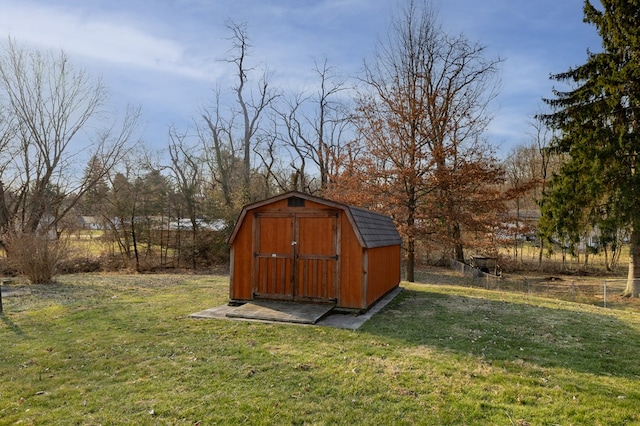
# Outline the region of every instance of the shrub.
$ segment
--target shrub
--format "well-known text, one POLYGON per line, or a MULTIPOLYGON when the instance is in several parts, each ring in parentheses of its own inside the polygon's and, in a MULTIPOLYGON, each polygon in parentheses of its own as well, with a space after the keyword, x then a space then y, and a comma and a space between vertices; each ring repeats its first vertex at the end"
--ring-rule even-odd
POLYGON ((21 274, 26 276, 32 284, 50 283, 59 271, 59 266, 63 260, 67 257, 67 240, 51 239, 45 235, 20 233, 5 236, 4 242, 6 247, 8 263, 12 266, 21 274))

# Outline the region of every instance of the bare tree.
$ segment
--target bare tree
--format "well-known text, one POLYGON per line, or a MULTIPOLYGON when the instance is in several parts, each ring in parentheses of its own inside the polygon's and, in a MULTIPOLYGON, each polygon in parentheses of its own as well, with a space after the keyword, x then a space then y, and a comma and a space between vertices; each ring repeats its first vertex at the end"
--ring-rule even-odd
POLYGON ((10 214, 5 196, 6 196, 4 178, 6 180, 5 171, 10 164, 9 159, 16 154, 13 150, 11 143, 14 139, 16 131, 13 115, 9 113, 8 109, 0 102, 0 153, 5 153, 5 157, 0 154, 1 163, 0 161, 0 230, 4 229, 9 222, 10 218, 10 214))
MULTIPOLYGON (((552 160, 557 159, 558 155, 554 156, 550 146, 551 141, 553 137, 553 131, 539 118, 540 114, 536 114, 530 123, 530 134, 538 154, 539 158, 539 174, 538 176, 540 181, 539 188, 534 195, 535 199, 540 203, 543 203, 543 195, 547 187, 547 183, 549 179, 551 170, 552 160)), ((539 238, 540 244, 538 255, 538 268, 542 270, 542 262, 544 250, 544 238, 539 238)), ((556 161, 556 165, 556 169, 558 165, 558 161, 556 161)))
POLYGON ((519 242, 523 234, 530 232, 523 220, 522 210, 526 208, 531 209, 534 201, 534 192, 538 186, 537 150, 535 146, 520 145, 512 149, 509 155, 503 164, 506 175, 506 182, 509 187, 507 191, 509 200, 512 200, 514 211, 510 212, 508 218, 512 227, 504 230, 511 235, 513 241, 514 255, 514 259, 517 261, 519 257, 518 250, 520 246, 520 261, 523 262, 522 253, 522 246, 519 242))
POLYGON ((311 130, 311 137, 306 137, 300 132, 301 139, 312 154, 311 158, 317 167, 320 175, 320 191, 325 191, 329 183, 332 167, 344 142, 343 137, 347 134, 347 130, 352 123, 349 119, 350 115, 347 111, 344 103, 337 99, 340 93, 347 89, 344 81, 336 76, 335 69, 329 66, 326 57, 320 65, 316 60, 314 70, 319 80, 319 86, 317 91, 312 97, 312 101, 315 105, 313 116, 306 119, 311 130))
MULTIPOLYGON (((300 142, 300 135, 302 132, 302 125, 298 117, 299 113, 298 110, 302 108, 307 98, 300 94, 296 94, 286 101, 284 106, 279 109, 274 109, 275 113, 273 117, 276 139, 282 146, 280 154, 288 153, 289 166, 292 170, 290 176, 290 181, 284 184, 284 189, 290 189, 305 192, 310 192, 307 180, 308 176, 307 171, 307 161, 312 156, 307 146, 300 142)), ((270 157, 278 155, 278 148, 273 147, 277 149, 269 151, 270 157)))
POLYGON ((305 192, 325 191, 336 168, 335 164, 351 127, 350 115, 344 103, 338 96, 347 89, 345 81, 337 76, 334 68, 329 66, 326 57, 322 63, 314 62, 314 71, 318 78, 318 86, 312 94, 295 94, 277 113, 280 123, 279 138, 285 149, 290 152, 291 160, 290 166, 293 168, 292 187, 305 192), (319 183, 312 187, 308 176, 318 173, 319 183))
MULTIPOLYGON (((293 189, 298 189, 297 185, 299 173, 297 170, 290 179, 285 165, 286 159, 281 146, 280 139, 279 122, 277 118, 277 114, 271 113, 270 118, 272 129, 261 133, 258 145, 254 148, 254 152, 259 158, 261 162, 262 190, 262 197, 265 198, 272 196, 274 192, 281 191, 287 191, 293 189)), ((289 166, 295 167, 292 161, 289 166)))
POLYGON ((221 192, 227 210, 234 211, 241 205, 253 200, 252 181, 256 168, 254 161, 254 155, 259 149, 260 138, 257 137, 263 115, 278 95, 270 88, 268 71, 264 70, 253 89, 250 85, 249 75, 254 69, 248 63, 251 47, 246 25, 228 21, 227 27, 231 33, 229 39, 231 46, 229 57, 226 62, 233 65, 236 82, 232 89, 235 100, 230 108, 221 108, 221 101, 225 97, 220 88, 216 89, 213 106, 203 107, 197 126, 198 135, 205 150, 205 158, 209 173, 221 192))
POLYGON ((217 90, 215 96, 215 106, 212 108, 205 108, 202 112, 201 117, 204 122, 205 126, 197 126, 198 135, 203 147, 205 155, 205 160, 208 167, 211 178, 220 186, 225 206, 230 209, 233 205, 233 199, 234 185, 233 174, 236 168, 237 158, 233 134, 233 127, 232 123, 227 123, 222 117, 222 113, 220 110, 220 91, 217 90))
POLYGON ((127 161, 123 171, 119 171, 108 175, 110 190, 102 212, 102 218, 106 225, 106 230, 111 235, 111 240, 118 248, 121 255, 125 257, 127 261, 135 260, 135 266, 136 270, 140 270, 140 258, 138 246, 136 220, 139 209, 139 193, 135 185, 136 176, 133 175, 137 169, 133 168, 127 161))
POLYGON ((229 20, 226 27, 233 33, 229 40, 233 43, 231 56, 227 61, 235 65, 235 74, 237 82, 233 89, 235 93, 240 111, 241 126, 240 130, 243 159, 243 166, 242 170, 243 184, 242 189, 244 202, 251 201, 250 189, 251 185, 252 160, 251 155, 253 151, 252 146, 260 121, 263 112, 273 101, 278 96, 270 89, 268 71, 264 70, 257 83, 256 91, 247 90, 248 74, 253 69, 246 64, 250 52, 251 46, 246 24, 239 24, 229 20))
POLYGON ((435 12, 426 1, 411 1, 392 21, 386 39, 380 43, 373 64, 366 64, 363 78, 364 88, 359 96, 357 124, 360 138, 366 150, 349 169, 351 179, 336 188, 337 195, 352 193, 355 202, 392 214, 405 239, 406 261, 406 280, 413 281, 418 241, 430 241, 433 246, 450 247, 458 258, 463 257, 463 233, 479 231, 496 217, 490 214, 499 206, 493 186, 502 177, 491 149, 483 143, 482 135, 491 118, 489 106, 496 93, 498 59, 488 58, 485 48, 460 36, 450 36, 438 25, 435 12), (353 176, 359 176, 359 182, 353 182, 353 176))
POLYGON ((192 269, 196 269, 196 244, 199 228, 198 218, 200 201, 201 177, 201 162, 197 151, 195 147, 190 147, 185 141, 186 135, 177 133, 174 128, 169 131, 169 142, 168 149, 171 162, 169 169, 171 170, 179 196, 186 210, 186 213, 191 223, 192 238, 191 255, 192 269))
POLYGON ((140 109, 130 109, 122 122, 95 133, 90 130, 98 127, 97 119, 105 119, 107 91, 101 80, 92 78, 83 70, 76 69, 64 53, 41 52, 18 45, 13 39, 8 39, 0 56, 0 98, 6 106, 4 114, 9 125, 1 128, 0 140, 7 146, 0 152, 0 172, 4 197, 0 197, 0 227, 6 231, 9 227, 22 233, 34 233, 38 230, 56 230, 65 216, 78 202, 83 195, 123 158, 135 134, 140 113, 140 109), (98 160, 100 164, 95 173, 84 175, 79 167, 82 158, 98 160))

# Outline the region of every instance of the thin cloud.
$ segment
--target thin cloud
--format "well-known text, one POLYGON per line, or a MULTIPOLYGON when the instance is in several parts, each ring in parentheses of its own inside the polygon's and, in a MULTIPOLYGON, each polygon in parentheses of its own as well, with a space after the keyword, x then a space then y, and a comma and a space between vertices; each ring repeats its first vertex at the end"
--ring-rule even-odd
MULTIPOLYGON (((390 16, 406 3, 402 0, 176 0, 170 1, 114 0, 107 2, 95 0, 1 0, 0 28, 19 41, 45 48, 63 49, 90 71, 102 75, 114 94, 114 102, 140 104, 149 116, 149 140, 160 141, 165 139, 167 125, 188 121, 188 115, 213 96, 211 89, 215 87, 231 91, 235 83, 234 65, 224 61, 230 54, 230 33, 224 24, 230 19, 238 23, 246 23, 253 47, 247 63, 253 69, 250 80, 255 83, 265 67, 271 74, 270 86, 284 93, 312 92, 319 82, 313 70, 313 58, 322 61, 325 57, 340 76, 353 77, 359 73, 364 59, 371 56, 378 38, 384 36, 390 16)), ((433 0, 443 28, 452 34, 464 33, 469 39, 487 47, 489 56, 506 59, 501 66, 501 89, 495 105, 495 118, 488 130, 490 140, 516 144, 526 132, 526 122, 557 83, 549 80, 549 74, 561 72, 584 61, 586 49, 599 47, 595 30, 582 22, 583 0, 540 0, 536 2, 505 0, 433 0)))
POLYGON ((3 7, 3 12, 0 16, 0 27, 8 29, 8 34, 22 42, 55 49, 61 48, 74 57, 79 57, 127 67, 154 69, 177 74, 196 79, 206 79, 210 76, 200 67, 190 66, 185 47, 176 41, 149 33, 130 25, 119 23, 107 16, 84 16, 79 10, 73 11, 32 3, 23 3, 9 7, 3 7))

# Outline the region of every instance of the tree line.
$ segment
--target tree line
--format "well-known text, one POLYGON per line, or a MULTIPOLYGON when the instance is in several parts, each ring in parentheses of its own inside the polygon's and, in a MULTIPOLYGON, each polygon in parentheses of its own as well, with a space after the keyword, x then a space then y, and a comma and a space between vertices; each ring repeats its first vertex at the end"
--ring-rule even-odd
MULTIPOLYGON (((140 108, 129 108, 119 120, 107 113, 107 90, 101 81, 76 68, 64 53, 39 52, 8 38, 0 56, 0 227, 7 256, 19 259, 37 247, 56 264, 55 247, 78 215, 99 217, 114 256, 142 271, 149 265, 196 268, 225 261, 225 236, 244 205, 291 189, 373 209, 392 217, 403 238, 405 278, 412 282, 419 262, 444 262, 451 258, 463 260, 471 253, 498 255, 499 246, 513 243, 513 257, 522 259, 521 235, 534 235, 539 242, 539 266, 545 250, 559 249, 571 254, 588 226, 601 230, 601 244, 615 263, 623 236, 613 232, 628 229, 621 214, 596 223, 587 216, 560 209, 561 179, 574 164, 569 142, 575 133, 567 125, 579 92, 558 93, 558 100, 547 101, 555 113, 542 113, 531 120, 530 139, 502 161, 485 135, 493 114, 493 101, 498 94, 500 58, 490 56, 485 46, 443 29, 428 1, 410 0, 392 17, 387 31, 357 79, 342 77, 326 58, 314 60, 315 85, 307 91, 291 94, 272 86, 268 71, 252 64, 252 45, 247 25, 228 21, 229 65, 236 82, 230 88, 216 87, 210 102, 199 107, 189 128, 168 127, 166 144, 162 153, 153 153, 139 139, 140 108), (521 222, 520 210, 542 209, 541 227, 521 222)), ((586 66, 555 77, 589 81, 586 66)), ((585 3, 585 11, 597 25, 602 17, 585 3)), ((593 195, 574 204, 595 206, 600 198, 593 195)), ((619 104, 625 106, 633 99, 627 93, 619 104)), ((595 132, 584 137, 593 145, 595 132)))

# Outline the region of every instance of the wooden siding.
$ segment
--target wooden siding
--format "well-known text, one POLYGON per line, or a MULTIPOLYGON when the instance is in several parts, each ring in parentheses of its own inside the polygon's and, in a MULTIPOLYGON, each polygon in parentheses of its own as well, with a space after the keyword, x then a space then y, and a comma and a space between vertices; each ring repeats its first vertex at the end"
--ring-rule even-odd
POLYGON ((301 194, 293 194, 288 197, 279 196, 269 201, 261 202, 245 207, 231 237, 231 269, 230 298, 234 301, 248 301, 258 298, 335 303, 337 307, 346 309, 365 310, 398 284, 400 280, 400 244, 390 244, 399 239, 388 218, 362 210, 301 194), (382 229, 383 243, 374 232, 376 228, 382 229))
POLYGON ((366 306, 370 306, 374 302, 394 288, 399 284, 401 275, 400 266, 400 246, 388 246, 371 249, 368 250, 368 266, 366 296, 366 306))
POLYGON ((363 249, 360 245, 345 215, 342 215, 342 230, 340 285, 339 301, 338 306, 350 309, 361 309, 364 292, 362 278, 364 270, 363 259, 363 249))
POLYGON ((231 248, 231 253, 230 298, 233 300, 243 301, 243 300, 252 300, 251 265, 253 257, 252 245, 253 237, 252 233, 253 219, 242 222, 231 248))

